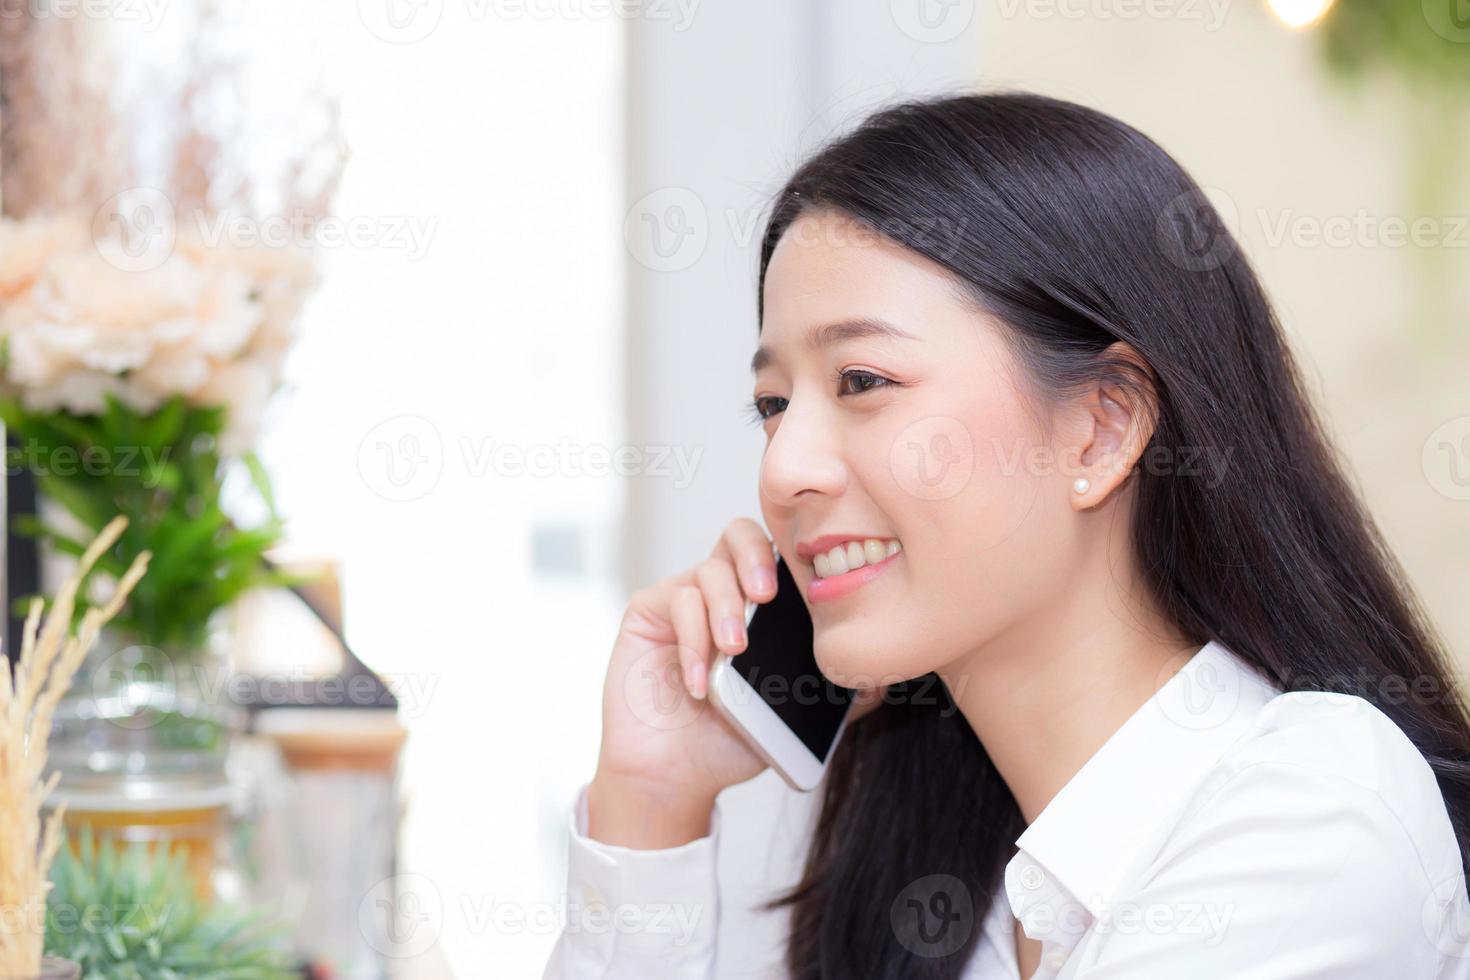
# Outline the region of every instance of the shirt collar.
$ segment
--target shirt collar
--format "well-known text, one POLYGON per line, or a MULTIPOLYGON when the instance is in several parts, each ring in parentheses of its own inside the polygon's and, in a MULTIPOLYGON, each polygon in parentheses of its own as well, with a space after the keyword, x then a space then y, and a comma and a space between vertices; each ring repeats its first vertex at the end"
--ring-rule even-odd
MULTIPOLYGON (((1078 903, 1095 917, 1108 902, 1138 851, 1185 799, 1213 763, 1243 733, 1263 705, 1281 692, 1246 662, 1218 641, 1209 641, 1106 741, 1063 787, 1015 842, 1018 850, 1005 869, 1005 890, 1014 916, 1027 927, 1029 913, 1055 913, 1057 901, 1078 903)), ((1079 932, 1075 917, 1071 928, 1057 920, 1064 932, 1079 932)))

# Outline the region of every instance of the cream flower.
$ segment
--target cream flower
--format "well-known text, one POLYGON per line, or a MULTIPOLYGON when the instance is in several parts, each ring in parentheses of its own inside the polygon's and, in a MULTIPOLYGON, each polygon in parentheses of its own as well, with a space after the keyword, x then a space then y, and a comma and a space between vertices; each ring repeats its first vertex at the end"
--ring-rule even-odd
POLYGON ((73 215, 0 222, 0 334, 7 339, 9 355, 5 381, 28 408, 87 414, 102 411, 109 391, 138 411, 149 412, 177 393, 197 404, 226 407, 226 452, 245 452, 278 381, 293 322, 316 275, 308 253, 300 249, 263 245, 207 244, 196 231, 180 230, 174 248, 144 268, 115 239, 91 239, 86 215, 73 215))
POLYGON ((89 238, 85 218, 73 213, 41 215, 24 220, 0 219, 0 301, 6 301, 31 287, 55 254, 81 249, 89 238))

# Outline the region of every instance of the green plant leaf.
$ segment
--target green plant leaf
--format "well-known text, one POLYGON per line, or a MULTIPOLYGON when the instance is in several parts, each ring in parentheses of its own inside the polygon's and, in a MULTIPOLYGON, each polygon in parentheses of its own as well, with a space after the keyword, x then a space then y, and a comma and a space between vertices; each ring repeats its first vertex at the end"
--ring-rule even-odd
POLYGON ((290 956, 287 926, 260 909, 241 909, 198 897, 183 849, 151 850, 143 843, 124 844, 101 840, 86 826, 59 852, 53 864, 48 902, 46 952, 80 962, 85 976, 119 980, 151 980, 237 977, 241 980, 295 980, 299 975, 290 956), (62 910, 91 910, 91 915, 63 914, 62 910))

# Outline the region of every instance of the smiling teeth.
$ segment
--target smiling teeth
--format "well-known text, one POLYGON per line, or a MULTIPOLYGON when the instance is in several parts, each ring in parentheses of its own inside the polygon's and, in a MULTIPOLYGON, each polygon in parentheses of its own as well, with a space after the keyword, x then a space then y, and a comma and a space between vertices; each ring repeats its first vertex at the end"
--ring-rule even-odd
POLYGON ((864 539, 851 541, 815 556, 814 563, 817 576, 821 578, 842 574, 868 564, 875 564, 902 550, 899 540, 864 539))

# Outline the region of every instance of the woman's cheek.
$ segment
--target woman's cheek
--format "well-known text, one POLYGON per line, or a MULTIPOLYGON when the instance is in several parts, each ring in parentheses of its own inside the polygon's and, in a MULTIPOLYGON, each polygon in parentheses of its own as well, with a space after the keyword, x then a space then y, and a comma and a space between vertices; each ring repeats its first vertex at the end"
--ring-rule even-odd
POLYGON ((888 464, 890 476, 899 494, 917 502, 930 503, 955 499, 971 488, 976 470, 976 439, 973 424, 953 415, 931 414, 914 418, 902 426, 889 440, 888 464))

